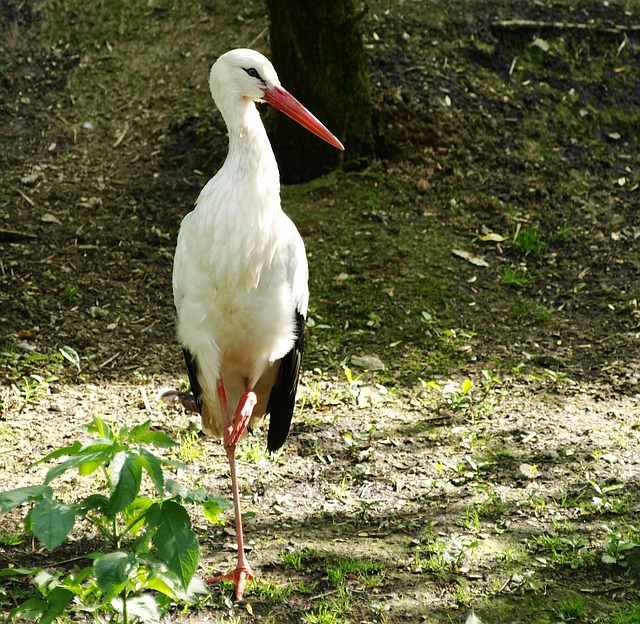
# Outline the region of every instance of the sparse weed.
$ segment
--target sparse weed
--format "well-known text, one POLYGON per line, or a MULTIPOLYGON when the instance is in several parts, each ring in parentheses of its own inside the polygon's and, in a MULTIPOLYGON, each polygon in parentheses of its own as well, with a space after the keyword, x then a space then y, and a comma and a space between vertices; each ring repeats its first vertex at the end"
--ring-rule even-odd
POLYGON ((62 296, 64 300, 67 304, 71 306, 76 304, 78 299, 78 287, 71 284, 67 284, 62 292, 62 296))
POLYGON ((513 248, 525 256, 532 255, 536 257, 540 257, 546 253, 548 249, 552 236, 543 234, 538 224, 536 224, 528 227, 521 228, 517 233, 513 243, 513 248))
POLYGON ((313 611, 305 612, 302 616, 302 622, 305 624, 342 624, 341 618, 344 611, 344 607, 335 601, 323 602, 313 611))
POLYGON ((519 563, 524 562, 527 558, 527 553, 523 550, 516 547, 510 546, 506 546, 502 551, 500 556, 501 560, 508 564, 511 563, 519 563))
POLYGON ((47 385, 56 380, 62 364, 65 360, 80 368, 80 357, 74 348, 67 346, 60 347, 56 352, 48 354, 39 353, 27 343, 7 343, 0 351, 0 364, 6 373, 7 377, 12 382, 12 389, 17 396, 25 398, 27 403, 47 393, 49 389, 47 385))
POLYGON ((633 564, 636 568, 640 567, 640 532, 637 527, 630 527, 625 533, 612 531, 609 527, 605 526, 605 530, 607 534, 607 542, 604 552, 601 557, 602 562, 608 564, 616 564, 626 568, 633 564))
POLYGON ((459 525, 470 530, 478 531, 481 527, 481 520, 484 518, 497 518, 505 512, 506 507, 497 493, 493 493, 486 496, 484 500, 475 503, 465 511, 465 516, 459 525))
POLYGON ((464 518, 459 522, 459 526, 466 529, 470 531, 478 531, 480 528, 480 515, 476 506, 466 508, 464 518))
POLYGON ((15 533, 10 533, 0 529, 0 545, 5 546, 15 546, 21 544, 25 539, 24 535, 22 535, 15 533))
POLYGON ((460 604, 468 606, 473 596, 471 589, 466 582, 459 582, 459 583, 453 586, 451 592, 451 596, 453 600, 460 604))
POLYGON ((586 609, 584 601, 579 597, 572 597, 562 601, 559 605, 556 612, 560 620, 564 622, 572 622, 580 619, 584 616, 586 609))
POLYGON ((553 312, 543 305, 527 299, 520 299, 513 302, 511 309, 511 315, 515 320, 520 321, 526 318, 535 322, 544 323, 550 322, 553 318, 553 312))
POLYGON ((624 606, 618 606, 617 610, 613 617, 612 624, 640 624, 640 605, 636 604, 631 604, 624 606))
POLYGON ((595 493, 589 506, 583 504, 583 509, 585 513, 608 513, 612 514, 623 515, 631 511, 636 503, 636 499, 632 494, 626 493, 616 496, 615 493, 621 492, 625 487, 623 483, 618 483, 609 485, 599 484, 594 481, 590 481, 595 493))
POLYGON ((472 379, 466 379, 461 383, 451 380, 442 386, 434 380, 426 381, 419 379, 424 389, 431 388, 440 393, 446 404, 455 410, 463 409, 469 406, 471 402, 471 392, 473 385, 472 379))
POLYGON ((325 571, 330 582, 337 587, 343 586, 347 578, 357 578, 364 582, 368 586, 375 584, 375 580, 374 575, 378 575, 382 571, 383 567, 381 563, 369 559, 349 558, 332 561, 326 565, 325 571))
POLYGON ((345 447, 354 460, 359 463, 365 461, 372 460, 375 456, 375 449, 374 438, 383 435, 377 431, 374 425, 369 430, 354 433, 346 432, 342 435, 343 442, 345 447))
POLYGON ((280 559, 285 567, 289 567, 299 571, 303 569, 307 563, 318 557, 318 553, 314 550, 308 549, 297 549, 289 551, 280 551, 280 559))
POLYGON ((49 376, 45 378, 38 374, 32 374, 28 377, 23 377, 21 385, 12 384, 15 395, 20 398, 23 408, 30 404, 37 402, 41 398, 51 393, 51 389, 50 384, 58 379, 56 376, 49 376))
POLYGON ((255 442, 246 442, 243 444, 239 445, 238 452, 239 458, 246 463, 253 464, 257 463, 264 459, 267 455, 266 446, 261 442, 257 441, 255 442))
POLYGON ((479 541, 466 538, 454 537, 448 542, 440 541, 435 535, 430 538, 428 542, 417 547, 414 555, 415 561, 415 565, 418 570, 427 570, 433 572, 441 572, 448 571, 455 574, 460 572, 465 566, 465 561, 469 558, 470 554, 480 543, 479 541))
POLYGON ((173 456, 180 461, 187 463, 191 463, 204 460, 206 456, 202 445, 198 439, 198 434, 194 431, 189 430, 179 436, 179 444, 172 452, 173 456))
POLYGON ((581 567, 592 558, 592 554, 587 547, 587 543, 583 540, 581 536, 570 536, 566 537, 558 535, 543 534, 530 540, 531 544, 548 554, 550 563, 570 567, 574 569, 581 567))
POLYGON ((508 265, 503 267, 502 280, 506 285, 512 286, 525 287, 535 282, 537 278, 532 272, 528 271, 526 267, 519 267, 515 268, 508 265))
POLYGON ((252 595, 260 598, 273 604, 279 604, 285 601, 293 591, 294 587, 291 585, 278 586, 273 582, 261 581, 255 579, 248 584, 248 590, 252 595))

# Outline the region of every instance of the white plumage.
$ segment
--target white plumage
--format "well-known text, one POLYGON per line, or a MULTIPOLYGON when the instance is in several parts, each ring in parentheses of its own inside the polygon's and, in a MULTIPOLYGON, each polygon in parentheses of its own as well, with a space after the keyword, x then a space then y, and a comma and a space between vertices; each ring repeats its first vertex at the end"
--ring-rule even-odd
POLYGON ((238 544, 238 567, 232 577, 236 584, 236 595, 241 598, 245 579, 252 575, 243 551, 242 531, 235 468, 235 444, 252 422, 270 412, 268 446, 273 451, 281 446, 289 430, 303 347, 304 322, 308 309, 307 261, 303 242, 293 222, 281 211, 279 175, 276 160, 254 102, 261 100, 268 102, 341 150, 343 145, 312 115, 282 88, 270 61, 255 51, 240 48, 222 55, 212 67, 210 78, 211 92, 229 131, 229 153, 220 171, 203 187, 193 211, 186 215, 180 227, 174 260, 173 287, 178 320, 178 336, 184 352, 194 397, 189 398, 173 393, 173 398, 201 412, 204 432, 223 437, 231 469, 238 544))

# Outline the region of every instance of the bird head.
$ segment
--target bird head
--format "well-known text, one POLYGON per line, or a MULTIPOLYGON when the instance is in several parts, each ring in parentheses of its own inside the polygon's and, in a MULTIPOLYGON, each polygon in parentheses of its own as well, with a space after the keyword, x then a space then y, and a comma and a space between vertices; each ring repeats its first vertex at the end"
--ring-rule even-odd
POLYGON ((256 51, 248 49, 236 49, 223 54, 214 64, 211 70, 209 83, 212 95, 218 106, 222 111, 222 100, 228 100, 233 107, 233 101, 265 101, 287 115, 307 129, 340 150, 344 150, 342 143, 311 113, 297 100, 282 87, 275 70, 268 59, 256 51))
POLYGON ((217 100, 219 96, 223 94, 227 97, 234 98, 249 99, 254 101, 263 100, 264 92, 280 86, 280 82, 274 68, 268 59, 258 52, 248 49, 234 49, 220 56, 211 69, 210 80, 210 86, 213 97, 217 100))

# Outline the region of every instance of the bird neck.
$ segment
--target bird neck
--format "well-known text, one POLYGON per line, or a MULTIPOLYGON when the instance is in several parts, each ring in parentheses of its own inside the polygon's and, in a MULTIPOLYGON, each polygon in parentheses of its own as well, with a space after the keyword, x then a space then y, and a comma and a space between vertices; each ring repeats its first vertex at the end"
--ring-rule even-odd
POLYGON ((246 185, 254 182, 260 185, 263 194, 270 194, 274 192, 279 196, 279 174, 275 157, 265 129, 255 104, 251 100, 244 99, 241 106, 233 106, 234 115, 223 115, 229 131, 229 150, 225 164, 225 168, 231 169, 232 175, 236 176, 239 184, 246 185))
POLYGON ((196 210, 200 216, 197 225, 200 237, 205 240, 208 256, 209 273, 213 281, 219 284, 233 284, 239 287, 254 288, 259 284, 265 267, 270 267, 279 248, 277 242, 279 231, 277 224, 281 218, 279 174, 274 154, 258 112, 253 102, 243 100, 241 108, 236 101, 232 107, 219 107, 227 126, 229 134, 229 149, 227 157, 222 167, 203 189, 197 201, 196 210), (233 253, 220 254, 220 249, 233 249, 233 253))

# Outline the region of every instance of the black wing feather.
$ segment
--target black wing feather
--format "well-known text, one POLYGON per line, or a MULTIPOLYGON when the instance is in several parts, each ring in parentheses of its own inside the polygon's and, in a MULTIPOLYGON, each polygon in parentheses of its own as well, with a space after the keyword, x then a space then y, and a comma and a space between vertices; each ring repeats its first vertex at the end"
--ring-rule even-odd
POLYGON ((183 349, 183 353, 187 369, 192 395, 201 413, 202 401, 202 392, 200 383, 198 379, 198 366, 195 357, 191 352, 184 348, 183 349))
POLYGON ((281 359, 279 374, 276 382, 271 391, 266 410, 270 415, 267 444, 269 451, 276 451, 283 445, 290 429, 294 407, 304 347, 305 318, 297 309, 295 321, 297 336, 293 348, 281 359))

